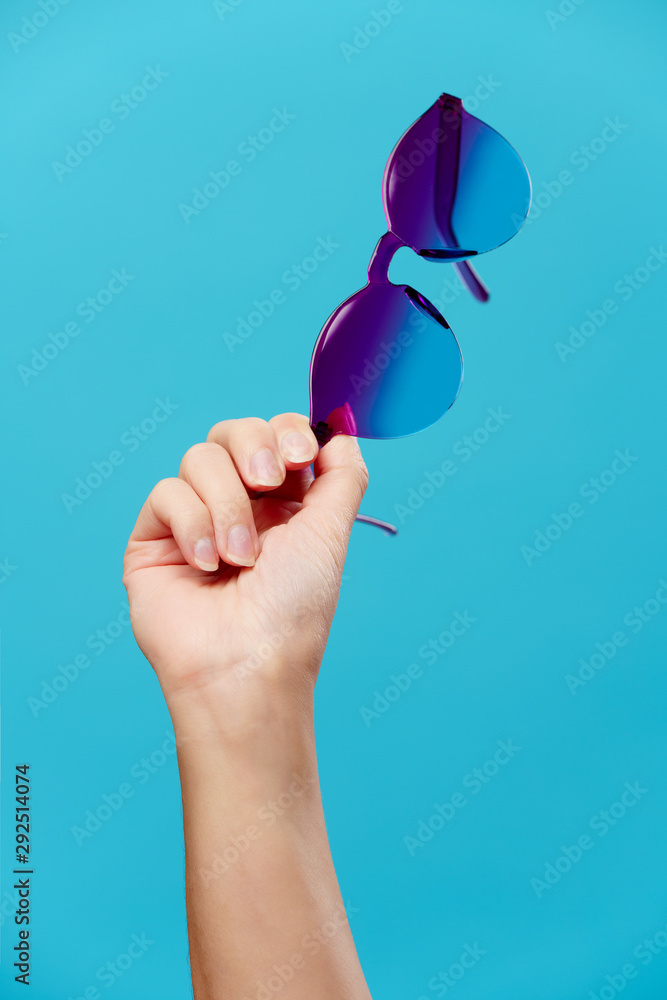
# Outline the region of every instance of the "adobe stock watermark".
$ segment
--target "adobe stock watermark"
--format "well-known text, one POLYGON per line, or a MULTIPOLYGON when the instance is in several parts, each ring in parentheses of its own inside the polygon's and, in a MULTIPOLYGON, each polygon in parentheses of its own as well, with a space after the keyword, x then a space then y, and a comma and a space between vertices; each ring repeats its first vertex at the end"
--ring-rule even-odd
POLYGON ((9 32, 7 36, 10 45, 15 53, 19 53, 23 47, 39 34, 61 10, 62 6, 66 6, 71 0, 38 0, 37 9, 29 16, 24 16, 21 21, 21 26, 18 32, 9 32))
POLYGON ((351 62, 354 57, 360 55, 371 43, 377 37, 391 24, 395 17, 405 10, 403 3, 398 0, 388 0, 386 6, 379 9, 372 9, 369 13, 369 19, 362 25, 356 25, 351 43, 344 41, 340 43, 339 48, 347 63, 351 62))
MULTIPOLYGON (((586 144, 582 144, 570 153, 569 162, 578 172, 574 173, 568 168, 561 169, 556 177, 542 182, 533 188, 531 204, 523 226, 528 227, 548 210, 576 180, 577 174, 583 173, 605 153, 630 126, 621 122, 619 116, 612 118, 606 118, 601 132, 586 144)), ((522 224, 523 217, 514 212, 511 217, 512 223, 517 227, 522 224)))
POLYGON ((501 82, 494 80, 492 74, 484 76, 478 76, 476 85, 473 91, 461 100, 464 108, 468 113, 473 114, 478 110, 479 106, 501 87, 501 82))
POLYGON ((200 876, 206 888, 216 882, 249 851, 254 843, 261 838, 266 830, 270 828, 303 797, 310 787, 317 784, 316 778, 305 778, 293 772, 291 784, 274 799, 267 800, 256 812, 257 822, 248 825, 236 835, 231 837, 219 853, 214 854, 209 868, 200 869, 200 876))
POLYGON ((98 658, 104 654, 128 629, 130 625, 129 605, 123 600, 120 612, 103 626, 90 633, 84 642, 85 651, 79 651, 68 660, 58 664, 52 677, 42 682, 38 695, 31 695, 26 698, 26 704, 35 719, 59 698, 95 661, 88 651, 98 658))
POLYGON ((431 301, 441 314, 445 315, 447 306, 452 304, 463 294, 468 291, 466 287, 457 275, 450 277, 445 277, 438 295, 431 297, 431 301))
MULTIPOLYGON (((440 969, 437 974, 431 977, 428 981, 427 988, 437 997, 444 997, 448 991, 464 978, 468 971, 475 967, 482 957, 487 954, 487 949, 482 949, 476 940, 473 945, 466 943, 457 959, 450 964, 446 969, 440 969)), ((433 1000, 422 994, 416 1000, 433 1000)))
POLYGON ((273 142, 277 135, 283 132, 297 117, 284 106, 280 108, 273 106, 273 115, 267 123, 254 134, 250 134, 237 146, 236 151, 242 162, 236 159, 229 159, 222 169, 209 171, 207 180, 199 187, 193 188, 191 202, 181 202, 178 206, 179 213, 187 226, 193 217, 197 217, 222 191, 227 189, 234 178, 241 174, 245 164, 250 164, 273 142))
MULTIPOLYGON (((48 365, 67 349, 75 338, 81 334, 82 326, 75 320, 70 320, 63 325, 61 329, 47 334, 47 341, 38 348, 32 348, 30 362, 17 365, 17 372, 24 385, 28 385, 31 379, 35 378, 48 367, 48 365)), ((120 270, 112 269, 110 278, 104 286, 78 303, 74 310, 75 315, 88 325, 94 322, 127 287, 135 279, 135 275, 129 274, 124 267, 120 270)))
POLYGON ((5 583, 19 568, 12 562, 11 562, 9 557, 4 557, 0 562, 0 584, 5 583))
POLYGON ((84 473, 76 478, 72 493, 62 493, 60 498, 69 515, 82 506, 104 482, 109 480, 120 466, 124 465, 129 454, 136 452, 179 407, 167 395, 166 399, 156 398, 151 413, 138 423, 132 425, 120 435, 119 448, 115 448, 104 457, 91 463, 90 471, 84 473))
MULTIPOLYGON (((316 588, 309 592, 309 602, 297 602, 290 610, 289 619, 284 620, 277 631, 266 635, 263 641, 244 659, 234 665, 234 674, 241 684, 245 678, 253 675, 269 662, 299 630, 301 624, 311 618, 315 607, 328 600, 330 595, 325 588, 316 588)), ((225 513, 234 519, 240 510, 238 504, 233 501, 225 506, 225 513)), ((343 574, 342 581, 349 580, 349 576, 343 574)))
MULTIPOLYGON (((569 504, 566 510, 560 513, 552 513, 550 520, 544 530, 536 530, 531 545, 521 545, 520 551, 527 566, 532 568, 535 560, 539 559, 571 528, 573 524, 585 514, 586 508, 575 500, 569 504)), ((638 460, 638 456, 634 455, 627 448, 622 452, 617 449, 609 466, 596 476, 585 481, 579 489, 579 495, 586 500, 589 506, 593 505, 617 483, 638 460)))
MULTIPOLYGON (((580 657, 576 674, 566 673, 564 680, 571 694, 576 695, 578 690, 584 687, 615 657, 617 652, 628 644, 629 636, 625 631, 618 629, 609 638, 595 643, 595 651, 587 658, 580 657)), ((667 604, 667 581, 660 579, 654 596, 650 597, 641 605, 635 605, 623 618, 623 624, 633 635, 638 633, 659 614, 667 604)))
MULTIPOLYGON (((604 976, 605 984, 596 991, 589 991, 588 1000, 613 1000, 625 988, 629 981, 636 979, 641 969, 631 962, 624 963, 620 971, 604 976)), ((661 955, 667 947, 667 927, 663 926, 650 937, 643 938, 634 948, 632 952, 633 957, 645 967, 651 964, 655 958, 661 955)))
POLYGON ((667 254, 662 243, 659 248, 650 247, 645 261, 630 273, 626 273, 614 283, 613 290, 618 299, 606 298, 597 309, 586 310, 585 318, 579 326, 572 325, 567 329, 570 335, 566 342, 557 341, 554 346, 560 360, 564 363, 581 349, 606 323, 609 317, 617 313, 620 308, 618 298, 623 303, 628 302, 636 293, 642 289, 657 271, 661 270, 667 260, 667 254))
POLYGON ((510 419, 511 415, 505 412, 501 405, 496 408, 488 408, 485 420, 470 433, 455 442, 451 449, 452 458, 448 457, 434 470, 424 472, 424 479, 415 487, 410 488, 404 503, 395 503, 393 508, 396 519, 402 524, 411 517, 449 481, 458 473, 460 466, 470 461, 510 419))
MULTIPOLYGON (((403 842, 410 856, 414 857, 417 851, 423 849, 471 800, 460 791, 456 791, 442 803, 434 803, 434 812, 428 817, 418 822, 414 835, 403 836, 403 842)), ((522 749, 510 739, 497 741, 497 751, 479 767, 475 767, 464 776, 461 782, 464 789, 469 790, 471 796, 476 796, 514 757, 522 749)))
POLYGON ((19 910, 19 905, 20 899, 18 890, 14 889, 13 891, 4 891, 0 905, 0 928, 3 927, 8 917, 12 923, 19 910))
POLYGON ((447 311, 447 307, 453 304, 462 294, 470 294, 466 286, 456 272, 454 275, 444 278, 442 285, 438 294, 430 297, 431 301, 441 314, 445 315, 447 311))
MULTIPOLYGON (((407 347, 412 346, 414 342, 412 332, 403 329, 394 340, 380 342, 378 352, 371 358, 367 356, 358 371, 349 374, 349 381, 357 397, 388 369, 393 361, 399 358, 407 347)), ((427 321, 421 313, 411 313, 408 322, 415 332, 422 332, 426 327, 427 321)))
POLYGON ((293 621, 286 621, 281 624, 279 630, 268 634, 265 639, 246 659, 235 664, 233 669, 236 678, 241 682, 246 678, 253 675, 272 659, 287 644, 291 638, 297 634, 297 624, 293 621))
POLYGON ((548 23, 553 32, 559 25, 566 22, 587 0, 561 0, 556 10, 549 9, 544 12, 548 23))
MULTIPOLYGON (((95 975, 96 982, 109 989, 122 977, 129 971, 136 961, 142 958, 155 941, 148 938, 146 932, 139 934, 133 933, 125 950, 119 954, 112 960, 106 962, 97 969, 95 975)), ((67 1000, 102 1000, 103 995, 97 985, 91 984, 75 995, 70 993, 67 1000)))
POLYGON ((308 255, 282 272, 280 286, 273 288, 263 299, 255 299, 252 304, 253 308, 246 314, 237 316, 234 332, 225 331, 222 336, 230 354, 252 336, 275 312, 277 308, 287 302, 288 296, 284 290, 293 293, 299 290, 302 286, 341 246, 329 235, 326 239, 321 236, 317 238, 315 245, 308 255))
POLYGON ((284 961, 272 964, 271 969, 266 971, 261 979, 257 980, 252 995, 245 994, 240 1000, 271 1000, 280 994, 284 986, 292 981, 295 975, 306 968, 308 959, 317 955, 332 942, 341 929, 348 926, 350 918, 361 911, 348 901, 343 905, 337 906, 327 919, 303 936, 300 942, 300 949, 285 957, 284 961))
MULTIPOLYGON (((447 130, 437 126, 426 136, 415 137, 409 151, 403 146, 401 154, 395 162, 395 171, 399 184, 411 177, 417 169, 421 167, 429 157, 436 153, 442 144, 447 141, 450 134, 447 130)), ((501 86, 500 82, 494 80, 491 74, 486 77, 478 76, 478 82, 473 93, 462 99, 462 103, 466 111, 472 113, 501 86)), ((451 112, 456 119, 457 112, 451 112)))
MULTIPOLYGON (((293 611, 291 620, 283 621, 279 629, 274 632, 267 633, 263 641, 244 659, 235 664, 233 668, 234 675, 239 684, 270 665, 270 661, 282 650, 289 646, 291 639, 298 634, 300 623, 312 616, 312 608, 308 608, 303 604, 298 604, 293 611)), ((317 591, 323 599, 327 596, 322 589, 317 591)), ((313 601, 317 600, 313 593, 313 601)))
POLYGON ((597 843, 609 833, 648 792, 637 780, 633 784, 626 782, 619 798, 606 809, 600 811, 592 816, 588 823, 588 828, 597 835, 597 840, 588 833, 581 834, 573 844, 560 846, 561 853, 554 862, 547 862, 541 877, 531 877, 530 884, 538 899, 561 881, 563 875, 571 871, 573 867, 581 861, 585 853, 593 849, 597 843))
MULTIPOLYGON (((381 691, 377 688, 373 693, 374 697, 370 707, 360 706, 359 711, 366 728, 370 728, 373 721, 383 716, 413 686, 414 682, 423 676, 423 665, 413 662, 407 666, 404 673, 392 673, 389 678, 389 684, 381 691)), ((421 646, 418 651, 418 657, 426 662, 427 666, 433 666, 441 656, 446 654, 477 620, 466 610, 463 614, 456 612, 448 627, 437 636, 421 646)))
POLYGON ((100 803, 92 809, 86 810, 82 824, 70 827, 70 832, 79 847, 92 838, 124 805, 129 799, 134 797, 137 788, 145 785, 154 774, 158 773, 176 752, 176 741, 173 733, 167 731, 166 736, 160 746, 147 757, 143 757, 129 768, 129 777, 135 779, 136 785, 131 781, 121 782, 116 789, 102 795, 100 803))
POLYGON ((245 0, 218 0, 213 0, 213 8, 221 21, 225 19, 225 17, 234 12, 245 0))
POLYGON ((145 73, 139 82, 132 87, 129 93, 123 92, 111 102, 109 111, 115 118, 103 117, 91 128, 82 129, 81 138, 77 140, 75 145, 68 145, 65 149, 65 154, 62 161, 55 160, 50 164, 58 181, 62 182, 65 176, 71 175, 78 166, 91 155, 93 151, 101 146, 107 136, 115 131, 117 123, 129 117, 131 113, 145 101, 149 93, 155 90, 170 75, 158 66, 145 66, 145 73))

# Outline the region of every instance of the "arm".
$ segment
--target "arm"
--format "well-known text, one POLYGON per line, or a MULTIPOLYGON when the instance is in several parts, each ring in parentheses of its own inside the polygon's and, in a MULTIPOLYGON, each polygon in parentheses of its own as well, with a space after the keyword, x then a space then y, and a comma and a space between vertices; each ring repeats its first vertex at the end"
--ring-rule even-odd
POLYGON ((192 977, 195 1000, 232 1000, 271 995, 279 982, 282 996, 312 1000, 330 998, 370 998, 355 951, 328 844, 318 782, 311 717, 295 718, 293 707, 273 691, 263 705, 253 704, 253 714, 266 720, 251 737, 231 742, 221 733, 214 703, 171 704, 176 733, 183 799, 186 864, 186 894, 192 977), (209 735, 188 739, 186 734, 209 730, 209 735))
POLYGON ((454 262, 454 266, 457 271, 462 282, 479 302, 487 302, 490 296, 488 289, 484 284, 479 276, 467 260, 454 262))
POLYGON ((368 479, 355 439, 338 435, 319 452, 306 417, 287 413, 270 421, 225 421, 211 429, 207 442, 187 452, 177 479, 161 481, 146 501, 128 544, 124 568, 135 636, 156 671, 174 724, 182 791, 186 861, 186 896, 192 979, 195 1000, 253 1000, 279 992, 287 1000, 370 1000, 348 923, 329 848, 318 782, 313 720, 314 686, 336 604, 349 533, 368 479), (306 440, 299 461, 284 439, 296 430, 306 440), (315 480, 308 468, 315 455, 315 480), (251 456, 264 451, 263 464, 251 456))

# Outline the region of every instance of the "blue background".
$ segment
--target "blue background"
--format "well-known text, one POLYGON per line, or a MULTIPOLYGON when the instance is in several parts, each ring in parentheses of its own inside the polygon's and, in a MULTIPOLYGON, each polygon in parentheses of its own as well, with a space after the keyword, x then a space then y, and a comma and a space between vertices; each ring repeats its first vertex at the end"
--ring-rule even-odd
POLYGON ((172 727, 156 681, 127 627, 97 656, 86 639, 122 615, 121 555, 142 501, 158 479, 177 473, 181 455, 221 418, 307 409, 307 370, 314 338, 332 309, 363 283, 370 254, 384 227, 380 182, 387 155, 403 131, 445 89, 515 144, 532 174, 535 207, 519 236, 478 263, 493 296, 485 307, 460 293, 453 269, 400 251, 390 272, 441 305, 461 344, 466 370, 461 396, 446 417, 421 435, 394 442, 362 442, 372 479, 362 510, 401 523, 398 538, 355 526, 337 615, 318 687, 317 722, 320 768, 332 849, 363 966, 374 997, 434 998, 433 979, 475 943, 486 953, 455 986, 457 998, 597 997, 627 962, 639 971, 624 989, 635 1000, 665 997, 667 953, 642 966, 633 949, 666 927, 665 605, 635 632, 623 619, 654 596, 667 572, 664 519, 664 269, 639 273, 631 296, 620 289, 665 237, 665 6, 656 0, 571 3, 558 21, 541 2, 407 0, 386 26, 356 53, 342 48, 371 17, 371 3, 240 0, 229 14, 206 1, 70 2, 15 51, 8 36, 39 9, 35 1, 6 0, 0 16, 5 107, 2 166, 4 485, 2 616, 2 996, 23 996, 13 981, 12 802, 14 764, 31 763, 34 826, 33 993, 40 1000, 82 996, 100 967, 125 951, 134 933, 154 942, 111 987, 113 1000, 189 996, 179 784, 173 753, 142 783, 137 764, 159 749, 172 727), (77 306, 123 268, 134 280, 27 384, 19 368, 77 316, 77 306), (189 223, 178 208, 232 158, 243 164, 240 174, 189 223), (287 300, 232 352, 223 337, 276 287, 287 300), (71 831, 127 780, 135 793, 80 847, 71 831), (115 449, 124 462, 70 514, 61 498, 115 449), (116 127, 60 180, 52 165, 106 116, 116 127), (284 288, 283 273, 308 256, 320 236, 340 245, 296 291, 284 288), (296 116, 251 163, 238 156, 238 145, 269 123, 276 107, 296 116), (629 641, 574 694, 566 680, 620 629, 629 641), (591 831, 590 819, 619 800, 627 781, 647 790, 603 838, 591 831), (596 845, 547 889, 531 884, 586 832, 596 845), (430 666, 418 650, 448 627, 457 611, 477 620, 430 666), (522 748, 474 795, 463 780, 493 756, 501 739, 522 748), (125 119, 109 109, 157 64, 167 75, 125 119), (407 841, 457 791, 468 803, 419 849, 407 841), (617 449, 637 458, 593 504, 579 492, 611 464, 617 449), (618 309, 562 361, 556 348, 610 298, 618 309), (584 512, 539 556, 522 552, 574 501, 584 512), (423 675, 375 718, 361 715, 412 662, 423 675), (87 651, 92 662, 47 705, 34 709, 60 668, 87 651), (498 406, 511 416, 466 461, 460 445, 498 406), (172 401, 173 413, 131 451, 127 430, 150 417, 158 399, 172 401), (458 471, 419 506, 419 487, 449 457, 458 471), (626 126, 603 152, 597 142, 608 117, 626 126), (582 170, 580 146, 599 150, 582 170), (414 513, 398 515, 412 495, 414 513))

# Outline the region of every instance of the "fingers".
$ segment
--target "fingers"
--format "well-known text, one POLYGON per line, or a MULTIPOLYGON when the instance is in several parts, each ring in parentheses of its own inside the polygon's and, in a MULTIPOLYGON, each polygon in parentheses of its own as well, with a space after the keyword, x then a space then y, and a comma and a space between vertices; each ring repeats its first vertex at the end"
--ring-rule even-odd
POLYGON ((207 441, 218 445, 232 456, 240 475, 245 483, 252 488, 259 490, 273 489, 282 483, 285 477, 286 469, 279 450, 275 435, 266 421, 256 418, 226 420, 215 424, 207 434, 207 441))
POLYGON ((233 457, 228 451, 213 442, 195 444, 185 454, 179 470, 179 477, 191 486, 208 510, 213 527, 213 539, 220 558, 231 565, 248 567, 254 565, 259 551, 259 542, 249 497, 245 486, 238 473, 233 457))
POLYGON ((367 473, 356 440, 342 435, 336 437, 320 451, 305 415, 290 413, 274 417, 268 422, 256 418, 223 421, 211 428, 206 441, 192 446, 183 457, 177 478, 163 480, 154 488, 141 511, 132 536, 137 541, 156 540, 173 536, 184 558, 190 565, 206 571, 216 571, 220 561, 239 567, 253 567, 259 553, 259 540, 249 493, 273 491, 276 498, 297 500, 323 518, 323 529, 344 536, 350 530, 367 484, 367 473), (314 482, 309 467, 314 461, 317 478, 314 482))
POLYGON ((303 508, 321 518, 324 526, 333 532, 337 531, 341 541, 345 542, 351 530, 368 483, 368 473, 356 438, 341 434, 335 436, 321 449, 315 462, 315 480, 304 497, 303 508))
POLYGON ((141 510, 129 541, 147 542, 173 536, 184 559, 194 567, 209 571, 217 569, 219 560, 214 540, 214 531, 211 516, 206 505, 192 488, 183 479, 168 478, 158 482, 149 495, 141 510))
POLYGON ((193 446, 184 456, 178 477, 189 484, 209 511, 213 530, 212 538, 200 540, 197 566, 214 569, 211 548, 215 549, 216 566, 218 557, 230 565, 242 567, 253 566, 259 554, 259 541, 248 490, 260 492, 276 489, 281 498, 301 500, 313 478, 308 468, 318 450, 318 445, 305 416, 298 414, 283 414, 267 422, 257 418, 222 421, 211 428, 206 441, 193 446))
POLYGON ((282 485, 288 472, 302 470, 312 463, 318 449, 318 444, 305 416, 298 414, 284 414, 273 418, 268 422, 255 418, 222 421, 211 428, 206 441, 218 444, 231 455, 241 477, 248 487, 261 492, 274 489, 282 485))
POLYGON ((288 470, 293 470, 301 469, 312 463, 318 453, 319 447, 317 440, 310 427, 308 418, 301 414, 288 413, 274 416, 269 422, 279 444, 282 457, 288 470))

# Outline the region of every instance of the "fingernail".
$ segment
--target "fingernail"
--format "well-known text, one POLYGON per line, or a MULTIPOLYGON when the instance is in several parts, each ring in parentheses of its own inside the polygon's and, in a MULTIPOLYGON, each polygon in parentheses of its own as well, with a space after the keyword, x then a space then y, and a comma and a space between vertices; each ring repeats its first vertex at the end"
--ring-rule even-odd
POLYGON ((314 457, 314 449, 312 443, 302 434, 298 432, 293 432, 286 435, 281 442, 281 450, 283 454, 289 461, 296 462, 301 462, 314 457))
POLYGON ((240 563, 247 566, 252 566, 255 562, 254 545, 249 531, 246 526, 238 524, 233 526, 228 532, 227 543, 227 548, 228 554, 236 563, 240 563))
POLYGON ((218 569, 219 557, 215 545, 211 539, 206 537, 198 540, 194 546, 194 561, 200 569, 207 571, 214 571, 218 569))
POLYGON ((252 457, 250 461, 250 471, 252 476, 256 483, 267 486, 276 486, 283 482, 283 474, 272 452, 268 448, 264 448, 257 451, 252 457))

